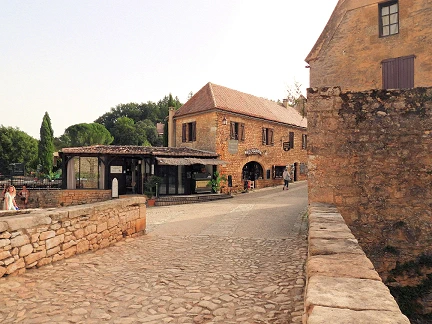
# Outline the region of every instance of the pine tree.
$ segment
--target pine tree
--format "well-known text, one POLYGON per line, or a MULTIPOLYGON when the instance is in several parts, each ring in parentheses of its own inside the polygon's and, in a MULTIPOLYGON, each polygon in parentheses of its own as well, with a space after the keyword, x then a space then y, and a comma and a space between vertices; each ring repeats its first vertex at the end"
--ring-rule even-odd
POLYGON ((54 142, 54 136, 50 118, 47 112, 45 112, 40 129, 40 139, 38 149, 38 155, 39 163, 41 167, 40 171, 49 177, 52 173, 53 164, 54 142))

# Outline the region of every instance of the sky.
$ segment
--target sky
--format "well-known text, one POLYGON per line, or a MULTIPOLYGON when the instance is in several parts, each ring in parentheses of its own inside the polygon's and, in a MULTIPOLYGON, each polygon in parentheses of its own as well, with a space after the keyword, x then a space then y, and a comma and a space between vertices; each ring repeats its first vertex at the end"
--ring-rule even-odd
POLYGON ((38 140, 43 115, 48 111, 55 137, 61 136, 67 127, 80 123, 90 123, 121 103, 158 101, 170 93, 184 104, 191 92, 196 93, 209 82, 257 96, 277 101, 287 97, 287 89, 297 82, 305 89, 309 86, 309 71, 304 60, 316 42, 336 5, 337 0, 91 0, 44 0, 32 1, 0 0, 0 44, 0 125, 17 128, 38 140))

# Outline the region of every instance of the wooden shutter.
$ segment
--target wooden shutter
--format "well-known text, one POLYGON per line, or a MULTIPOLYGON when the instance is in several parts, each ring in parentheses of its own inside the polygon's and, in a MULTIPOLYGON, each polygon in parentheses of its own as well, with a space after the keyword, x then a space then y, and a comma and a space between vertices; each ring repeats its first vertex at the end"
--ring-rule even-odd
POLYGON ((182 142, 186 142, 186 137, 187 125, 188 124, 184 123, 182 125, 182 142))
POLYGON ((306 149, 307 147, 307 136, 306 134, 302 134, 302 149, 306 149))
POLYGON ((267 141, 267 137, 266 134, 267 136, 266 132, 266 128, 262 128, 262 144, 265 145, 266 145, 267 141))
POLYGON ((192 123, 191 127, 192 133, 191 139, 192 141, 196 141, 196 122, 192 122, 191 125, 192 123))
POLYGON ((400 57, 398 60, 399 84, 399 88, 404 89, 414 88, 414 56, 409 56, 405 57, 400 57))
POLYGON ((235 122, 230 122, 230 139, 235 139, 235 122))
POLYGON ((414 61, 415 55, 410 56, 388 59, 382 61, 382 73, 383 89, 405 89, 414 87, 414 61))
POLYGON ((290 145, 290 149, 293 149, 294 147, 294 132, 289 132, 289 139, 290 145))
POLYGON ((239 127, 239 140, 244 141, 245 139, 245 124, 243 123, 241 123, 239 127))
POLYGON ((269 132, 268 136, 269 140, 269 144, 273 145, 274 143, 274 138, 273 133, 274 135, 274 130, 272 129, 268 129, 268 134, 269 132))

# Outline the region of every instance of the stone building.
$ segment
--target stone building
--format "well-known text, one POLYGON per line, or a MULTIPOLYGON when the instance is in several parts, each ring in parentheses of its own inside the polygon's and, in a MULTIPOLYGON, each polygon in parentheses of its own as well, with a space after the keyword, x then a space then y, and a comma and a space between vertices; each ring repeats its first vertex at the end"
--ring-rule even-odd
POLYGON ((318 40, 305 60, 310 65, 310 87, 340 86, 342 90, 359 91, 373 89, 394 89, 420 87, 429 87, 432 83, 432 53, 430 49, 432 45, 432 2, 428 0, 375 1, 371 0, 339 0, 337 6, 318 40))
MULTIPOLYGON (((243 190, 246 183, 252 187, 264 187, 282 184, 282 172, 287 165, 290 169, 294 180, 307 179, 307 120, 291 107, 218 85, 208 83, 177 111, 170 110, 169 137, 169 146, 198 149, 217 153, 220 159, 228 163, 218 166, 220 172, 227 177, 230 190, 226 186, 225 191, 232 190, 243 190)), ((195 176, 200 176, 198 169, 195 176)))

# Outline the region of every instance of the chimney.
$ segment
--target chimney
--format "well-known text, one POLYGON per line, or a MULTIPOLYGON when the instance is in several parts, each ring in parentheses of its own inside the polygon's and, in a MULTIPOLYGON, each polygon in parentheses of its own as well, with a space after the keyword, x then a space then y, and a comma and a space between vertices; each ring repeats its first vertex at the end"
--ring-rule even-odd
POLYGON ((175 147, 175 133, 174 120, 175 108, 173 107, 169 107, 168 126, 168 147, 175 147))
POLYGON ((288 108, 288 99, 286 98, 284 99, 283 100, 283 106, 286 108, 288 108))

